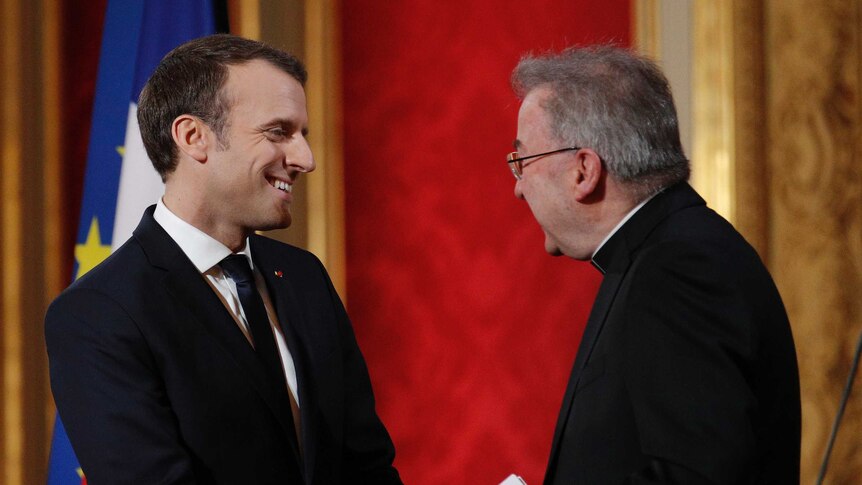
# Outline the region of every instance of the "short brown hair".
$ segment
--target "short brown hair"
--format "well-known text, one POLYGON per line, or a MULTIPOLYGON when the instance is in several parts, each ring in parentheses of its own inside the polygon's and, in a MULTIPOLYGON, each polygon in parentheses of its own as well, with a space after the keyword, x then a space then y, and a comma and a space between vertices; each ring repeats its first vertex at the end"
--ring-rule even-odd
POLYGON ((291 55, 260 42, 226 34, 217 34, 190 41, 174 49, 164 57, 147 82, 139 97, 137 116, 143 142, 148 155, 163 181, 175 170, 177 163, 177 147, 171 135, 171 125, 178 116, 188 114, 198 117, 213 129, 220 143, 224 143, 224 137, 230 105, 222 89, 227 80, 229 66, 242 64, 255 60, 264 60, 288 74, 304 85, 307 79, 307 73, 301 61, 291 55))

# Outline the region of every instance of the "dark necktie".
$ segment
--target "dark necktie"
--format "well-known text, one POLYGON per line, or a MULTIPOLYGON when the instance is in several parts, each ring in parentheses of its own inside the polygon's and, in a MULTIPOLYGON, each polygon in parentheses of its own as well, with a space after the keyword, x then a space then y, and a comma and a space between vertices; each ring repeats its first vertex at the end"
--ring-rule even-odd
POLYGON ((231 254, 219 263, 224 272, 234 281, 239 299, 243 309, 249 327, 256 352, 274 378, 283 385, 285 384, 284 373, 273 333, 262 298, 256 287, 254 275, 246 257, 242 255, 231 254))
POLYGON ((279 386, 279 391, 287 391, 290 403, 292 418, 301 452, 301 433, 299 408, 297 403, 287 386, 280 356, 262 297, 256 287, 254 275, 247 258, 243 255, 232 254, 223 259, 219 264, 224 272, 233 280, 236 286, 238 296, 251 332, 255 350, 279 386))

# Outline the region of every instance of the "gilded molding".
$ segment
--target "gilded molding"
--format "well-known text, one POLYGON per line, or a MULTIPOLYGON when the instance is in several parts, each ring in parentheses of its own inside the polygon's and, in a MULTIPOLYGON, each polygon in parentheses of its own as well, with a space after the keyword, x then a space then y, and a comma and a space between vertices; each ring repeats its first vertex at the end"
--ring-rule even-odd
POLYGON ((237 35, 247 38, 257 40, 261 40, 260 0, 228 0, 228 12, 231 32, 237 35))
POLYGON ((23 403, 19 396, 23 393, 22 344, 21 326, 23 317, 22 298, 22 263, 23 237, 21 230, 23 203, 21 196, 23 152, 22 127, 23 120, 21 90, 24 83, 22 65, 23 16, 21 6, 18 1, 8 0, 3 2, 2 31, 2 58, 3 70, 0 94, 2 98, 2 176, 0 182, 2 189, 2 261, 0 269, 2 276, 2 360, 3 364, 2 381, 2 455, 2 482, 7 483, 22 484, 22 469, 24 433, 23 403))
POLYGON ((730 2, 695 2, 693 6, 693 42, 694 46, 693 63, 693 129, 692 184, 708 202, 711 207, 731 222, 735 224, 735 166, 736 162, 734 112, 735 107, 732 8, 730 2))
MULTIPOLYGON (((44 283, 43 304, 46 309, 53 298, 61 292, 68 280, 69 275, 63 271, 64 264, 61 255, 68 250, 63 244, 63 235, 68 231, 72 230, 70 222, 63 217, 62 196, 64 189, 63 180, 61 142, 61 127, 65 125, 62 118, 60 86, 62 85, 60 72, 61 58, 60 30, 61 17, 61 3, 52 1, 44 1, 43 20, 42 92, 44 109, 42 111, 42 132, 44 136, 44 164, 42 186, 44 205, 42 209, 44 240, 42 256, 44 262, 43 275, 44 283)), ((45 404, 45 443, 50 442, 56 412, 51 395, 50 385, 46 368, 44 372, 44 394, 50 397, 45 404)), ((46 463, 49 456, 45 456, 46 463)))
POLYGON ((679 0, 636 0, 633 4, 636 47, 643 53, 662 62, 667 70, 673 63, 684 70, 688 67, 678 64, 690 62, 691 78, 685 77, 676 80, 686 84, 678 87, 683 95, 691 83, 691 105, 684 99, 677 99, 681 123, 687 118, 683 110, 690 109, 690 126, 680 126, 683 132, 691 131, 692 184, 704 197, 712 207, 732 222, 736 223, 736 109, 737 100, 734 90, 734 28, 732 19, 733 5, 729 2, 693 2, 684 6, 691 9, 691 20, 682 15, 668 15, 675 11, 679 0), (691 59, 663 59, 664 53, 672 50, 664 42, 692 42, 691 59), (692 39, 666 38, 673 32, 684 32, 691 31, 692 39), (692 26, 682 25, 663 25, 666 22, 691 22, 692 26))
POLYGON ((340 130, 341 116, 340 59, 338 21, 338 2, 334 0, 305 1, 305 50, 309 79, 306 87, 309 106, 310 129, 315 135, 310 139, 317 166, 316 173, 308 179, 308 249, 320 257, 326 267, 339 294, 345 299, 346 272, 344 230, 344 200, 342 135, 340 130))
POLYGON ((733 1, 731 17, 732 41, 732 56, 731 77, 733 88, 732 104, 733 108, 733 141, 732 146, 734 163, 732 174, 734 178, 732 199, 734 206, 734 225, 754 247, 765 261, 769 261, 768 215, 769 199, 765 154, 765 148, 767 143, 764 104, 764 57, 763 46, 764 30, 762 1, 733 1))
POLYGON ((632 3, 632 20, 635 43, 634 47, 643 54, 655 59, 659 59, 661 54, 661 29, 660 0, 635 0, 632 3))

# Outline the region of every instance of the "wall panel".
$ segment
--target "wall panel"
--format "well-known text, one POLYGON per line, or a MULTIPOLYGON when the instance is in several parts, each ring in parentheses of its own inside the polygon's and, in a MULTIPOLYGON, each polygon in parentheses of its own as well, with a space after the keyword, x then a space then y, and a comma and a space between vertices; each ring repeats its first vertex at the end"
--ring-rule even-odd
POLYGON ((60 128, 58 62, 59 13, 57 4, 52 2, 23 2, 4 0, 2 6, 0 61, 2 65, 0 127, 2 134, 0 221, 2 232, 0 236, 0 309, 2 375, 0 379, 2 421, 0 425, 0 482, 12 485, 43 482, 45 478, 51 408, 47 378, 47 367, 42 329, 42 318, 50 295, 59 291, 61 267, 57 256, 62 228, 58 211, 60 206, 58 149, 60 128))
MULTIPOLYGON (((789 312, 797 344, 802 384, 803 412, 803 482, 813 482, 824 449, 850 363, 852 350, 862 328, 862 149, 862 74, 861 70, 862 2, 851 0, 787 2, 772 0, 766 2, 766 100, 768 139, 770 265, 789 312)), ((846 415, 834 452, 828 483, 857 483, 862 474, 862 400, 857 390, 846 415)))
POLYGON ((351 316, 372 374, 379 409, 394 438, 398 454, 396 463, 407 483, 496 483, 512 471, 522 474, 529 483, 540 483, 549 454, 554 425, 573 359, 600 277, 589 265, 562 258, 554 259, 544 254, 541 231, 524 203, 513 197, 514 181, 504 161, 515 137, 518 103, 508 85, 509 74, 522 54, 590 42, 629 42, 630 1, 544 0, 532 2, 485 0, 449 3, 416 1, 386 2, 355 0, 342 4, 347 285, 351 316))

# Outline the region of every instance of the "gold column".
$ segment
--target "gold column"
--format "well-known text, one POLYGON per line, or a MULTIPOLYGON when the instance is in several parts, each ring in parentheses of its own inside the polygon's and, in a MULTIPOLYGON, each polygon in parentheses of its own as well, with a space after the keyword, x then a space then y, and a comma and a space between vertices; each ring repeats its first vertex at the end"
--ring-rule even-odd
POLYGON ((230 0, 228 3, 228 12, 231 32, 237 35, 251 39, 257 40, 261 40, 260 9, 259 0, 230 0))
MULTIPOLYGON (((67 221, 64 217, 61 197, 63 193, 61 144, 60 143, 63 120, 61 115, 60 74, 60 49, 61 2, 49 0, 43 2, 43 29, 42 82, 43 90, 42 131, 45 135, 44 158, 44 173, 42 184, 44 206, 42 211, 44 248, 42 252, 44 264, 43 273, 43 308, 47 308, 50 303, 62 290, 68 282, 69 275, 62 271, 63 265, 62 253, 71 250, 62 244, 64 235, 71 230, 75 221, 67 221)), ((47 396, 44 437, 46 443, 51 443, 53 426, 56 413, 45 366, 43 393, 47 396)), ((41 334, 41 321, 37 323, 41 334)), ((45 449, 46 454, 49 449, 49 444, 45 449)))
MULTIPOLYGON (((725 64, 730 71, 728 78, 733 90, 722 94, 731 97, 728 133, 728 150, 731 155, 729 175, 734 180, 728 187, 733 224, 754 247, 765 261, 769 263, 768 223, 769 219, 768 184, 765 159, 767 142, 764 101, 764 60, 763 41, 764 35, 763 6, 761 1, 740 0, 724 1, 732 6, 723 10, 724 21, 721 26, 729 31, 725 36, 731 43, 728 54, 725 64)), ((709 49, 708 39, 703 39, 702 49, 709 49)), ((704 91, 698 96, 703 96, 709 86, 701 86, 704 91)), ((696 56, 707 54, 696 49, 696 56)), ((697 128, 705 137, 710 136, 697 128)))
POLYGON ((634 0, 632 3, 632 24, 634 35, 634 47, 643 54, 655 59, 659 59, 661 51, 661 29, 660 0, 634 0))
POLYGON ((23 116, 20 95, 23 82, 20 70, 22 55, 21 23, 22 11, 18 2, 6 0, 4 4, 2 20, 3 40, 3 83, 0 89, 3 99, 3 113, 2 182, 2 261, 0 267, 2 278, 2 301, 3 307, 2 346, 3 371, 2 376, 3 406, 2 436, 3 452, 2 475, 6 483, 21 483, 22 477, 21 463, 23 456, 23 407, 20 398, 22 391, 22 378, 21 357, 22 353, 21 326, 23 313, 21 292, 22 276, 21 260, 23 244, 21 232, 22 207, 21 194, 21 170, 23 163, 23 149, 21 137, 23 116))
POLYGON ((345 300, 346 270, 344 232, 344 202, 341 118, 340 43, 338 27, 338 0, 307 1, 305 6, 306 22, 305 53, 310 78, 307 88, 309 103, 311 130, 315 135, 311 140, 318 166, 318 175, 309 178, 308 223, 309 249, 320 257, 327 268, 335 286, 345 300))
POLYGON ((727 1, 711 2, 691 2, 687 0, 636 0, 633 4, 633 22, 635 45, 639 51, 656 60, 662 67, 673 89, 680 126, 681 143, 691 158, 692 174, 691 183, 706 200, 710 206, 730 221, 735 223, 735 138, 734 47, 731 3, 727 1))
POLYGON ((0 482, 12 485, 44 482, 53 409, 48 385, 42 320, 47 303, 59 292, 63 279, 60 266, 60 237, 64 228, 60 222, 59 137, 59 85, 58 74, 59 6, 53 1, 26 2, 19 0, 3 0, 1 57, 3 75, 0 81, 2 150, 0 216, 2 220, 0 283, 2 298, 2 404, 0 482))
POLYGON ((763 24, 761 3, 744 0, 724 0, 715 2, 698 2, 694 4, 693 128, 694 138, 692 183, 718 212, 734 224, 765 260, 768 256, 767 225, 767 197, 764 152, 765 135, 763 97, 763 24))
POLYGON ((734 59, 731 3, 726 1, 714 2, 696 2, 694 12, 693 101, 693 125, 692 184, 709 203, 711 207, 731 222, 735 221, 735 201, 732 195, 735 191, 734 110, 734 59))

